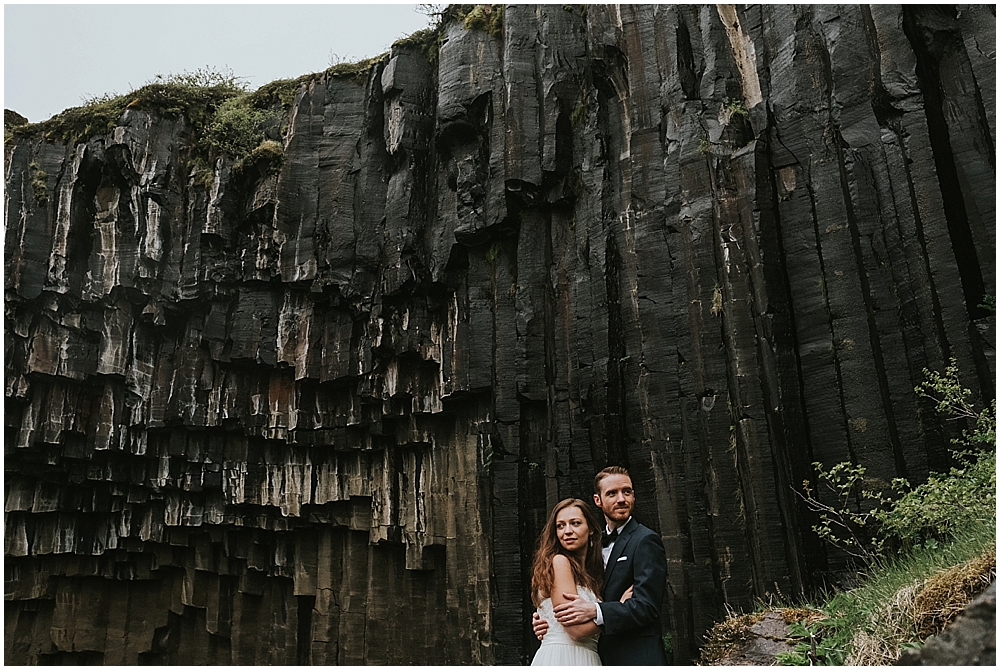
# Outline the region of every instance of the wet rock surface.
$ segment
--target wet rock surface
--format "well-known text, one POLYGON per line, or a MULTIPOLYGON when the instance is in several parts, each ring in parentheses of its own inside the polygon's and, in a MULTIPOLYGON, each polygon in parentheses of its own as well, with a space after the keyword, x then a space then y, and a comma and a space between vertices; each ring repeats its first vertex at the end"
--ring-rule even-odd
POLYGON ((529 559, 548 508, 564 496, 588 497, 594 472, 612 462, 630 467, 637 490, 636 517, 663 534, 670 565, 663 617, 677 663, 694 659, 700 635, 724 615, 770 593, 794 594, 846 562, 813 539, 792 487, 811 475, 810 463, 853 460, 884 481, 945 467, 948 440, 957 430, 911 393, 926 369, 942 370, 952 356, 976 397, 992 397, 995 317, 979 306, 995 284, 995 19, 993 7, 833 6, 507 6, 501 35, 450 24, 433 65, 416 47, 397 47, 360 79, 318 76, 300 87, 283 120, 284 161, 278 174, 237 179, 224 158, 207 181, 196 178, 188 123, 129 108, 110 133, 69 144, 21 135, 5 145, 5 659, 6 663, 343 664, 522 663, 531 657, 529 559))

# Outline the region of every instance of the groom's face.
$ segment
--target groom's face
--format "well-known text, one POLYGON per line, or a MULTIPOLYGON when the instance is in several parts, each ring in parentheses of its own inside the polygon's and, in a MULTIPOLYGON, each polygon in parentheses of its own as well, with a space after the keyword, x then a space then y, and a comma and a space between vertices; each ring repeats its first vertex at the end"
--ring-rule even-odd
POLYGON ((625 522, 630 517, 634 502, 634 493, 630 477, 626 475, 614 474, 603 478, 599 484, 600 492, 594 495, 595 502, 602 511, 609 522, 616 527, 625 522))

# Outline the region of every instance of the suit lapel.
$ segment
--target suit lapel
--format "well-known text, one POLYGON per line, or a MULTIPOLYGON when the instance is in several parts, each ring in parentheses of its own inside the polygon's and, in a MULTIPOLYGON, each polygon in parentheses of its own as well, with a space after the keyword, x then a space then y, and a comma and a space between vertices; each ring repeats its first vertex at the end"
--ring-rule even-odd
POLYGON ((631 519, 622 530, 615 542, 608 560, 604 573, 604 587, 606 588, 610 581, 611 576, 620 558, 631 540, 631 536, 638 523, 631 519))

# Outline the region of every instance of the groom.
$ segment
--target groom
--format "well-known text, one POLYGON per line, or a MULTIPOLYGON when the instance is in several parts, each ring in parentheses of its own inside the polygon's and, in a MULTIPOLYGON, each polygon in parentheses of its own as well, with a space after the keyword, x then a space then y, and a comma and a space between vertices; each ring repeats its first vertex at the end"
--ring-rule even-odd
MULTIPOLYGON (((663 650, 660 611, 666 576, 666 559, 663 544, 658 534, 631 518, 634 501, 632 482, 627 470, 618 466, 610 466, 596 474, 594 501, 604 514, 607 525, 604 535, 603 557, 605 566, 603 585, 603 602, 596 604, 587 602, 572 594, 564 594, 570 601, 554 608, 556 619, 564 626, 595 621, 602 629, 599 645, 599 653, 604 665, 665 665, 667 661, 663 650), (629 589, 632 595, 623 602, 619 601, 629 589)), ((542 636, 547 629, 545 622, 539 619, 534 624, 536 635, 542 636)))

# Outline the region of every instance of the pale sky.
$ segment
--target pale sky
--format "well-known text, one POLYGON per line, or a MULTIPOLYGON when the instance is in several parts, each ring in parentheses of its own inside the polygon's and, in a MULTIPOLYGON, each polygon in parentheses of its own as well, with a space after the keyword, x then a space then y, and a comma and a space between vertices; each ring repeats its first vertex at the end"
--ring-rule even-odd
POLYGON ((125 94, 161 74, 174 74, 208 67, 218 70, 228 69, 254 89, 268 82, 325 70, 334 61, 352 62, 387 51, 393 41, 430 25, 431 18, 417 11, 417 4, 99 4, 30 4, 4 4, 4 108, 16 111, 33 122, 45 120, 67 108, 81 105, 85 98, 108 93, 125 94))

